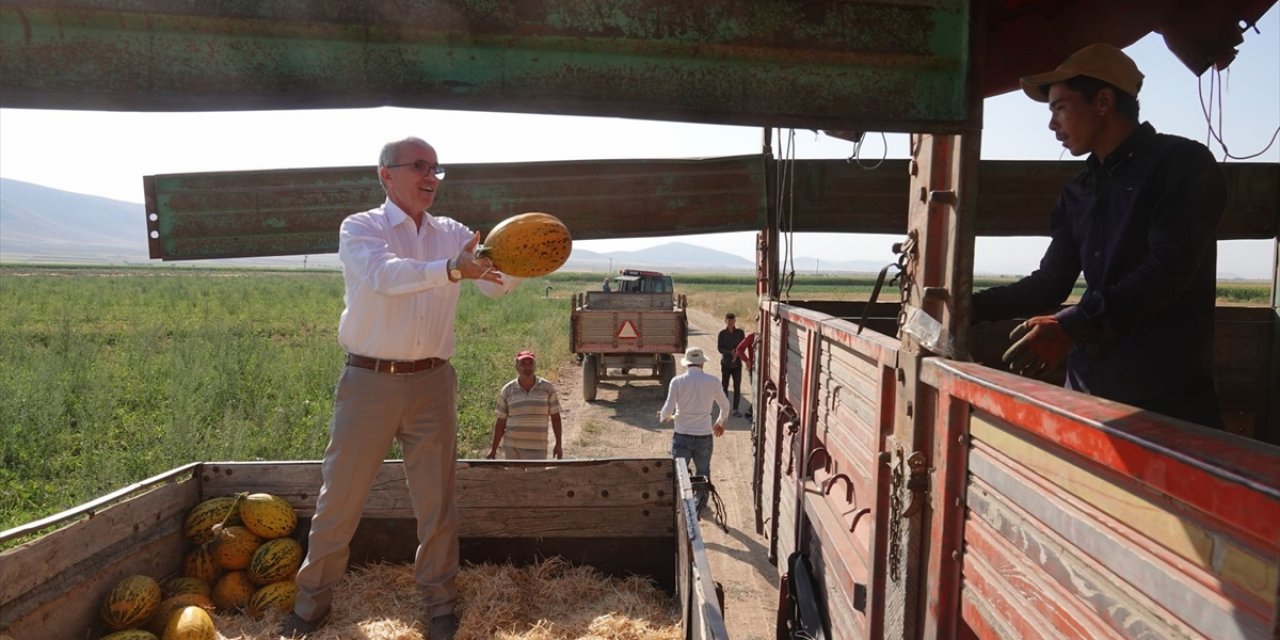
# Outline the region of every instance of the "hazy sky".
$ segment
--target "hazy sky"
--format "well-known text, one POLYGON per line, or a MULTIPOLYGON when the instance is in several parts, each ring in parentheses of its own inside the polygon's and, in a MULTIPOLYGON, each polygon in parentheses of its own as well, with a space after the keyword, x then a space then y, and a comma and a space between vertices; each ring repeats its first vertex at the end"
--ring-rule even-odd
MULTIPOLYGON (((583 159, 700 157, 758 153, 761 147, 761 129, 617 119, 380 108, 376 109, 201 113, 131 113, 0 109, 0 176, 66 190, 133 202, 143 201, 142 176, 167 173, 364 165, 373 165, 382 142, 412 134, 425 138, 438 149, 442 164, 583 159)), ((1254 154, 1264 148, 1280 125, 1280 9, 1273 7, 1258 25, 1261 33, 1247 32, 1236 61, 1222 76, 1222 135, 1234 155, 1254 154)), ((1147 76, 1140 96, 1143 116, 1159 130, 1206 142, 1208 129, 1200 97, 1209 93, 1208 75, 1198 80, 1170 53, 1157 33, 1126 49, 1147 76)), ((1063 151, 1047 128, 1048 109, 1015 91, 985 101, 984 159, 1058 159, 1063 151)), ((893 237, 811 234, 797 237, 794 254, 827 260, 858 259, 889 260, 893 237)), ((1041 238, 979 239, 976 261, 978 270, 1024 273, 1035 267, 1047 241, 1041 238)), ((1274 243, 1269 241, 1222 243, 1219 273, 1269 279, 1274 243)), ((849 158, 853 144, 801 129, 795 133, 797 158, 849 158)), ((753 259, 753 233, 734 233, 709 236, 687 236, 679 239, 753 259)), ((868 161, 907 157, 906 136, 868 134, 862 156, 868 161)), ((578 246, 596 251, 644 248, 668 239, 582 241, 578 246)), ((1280 141, 1253 161, 1280 162, 1280 141)), ((1222 158, 1222 147, 1213 142, 1209 148, 1222 158)))

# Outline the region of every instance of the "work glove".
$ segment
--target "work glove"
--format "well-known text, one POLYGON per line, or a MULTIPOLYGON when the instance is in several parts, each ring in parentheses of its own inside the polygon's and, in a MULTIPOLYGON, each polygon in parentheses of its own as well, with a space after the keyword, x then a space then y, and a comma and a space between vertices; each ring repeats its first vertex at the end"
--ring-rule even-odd
POLYGON ((1056 367, 1064 360, 1072 344, 1071 339, 1054 316, 1038 316, 1029 319, 1015 327, 1008 337, 1015 341, 1003 355, 1002 360, 1008 363, 1011 370, 1022 375, 1033 376, 1056 367))

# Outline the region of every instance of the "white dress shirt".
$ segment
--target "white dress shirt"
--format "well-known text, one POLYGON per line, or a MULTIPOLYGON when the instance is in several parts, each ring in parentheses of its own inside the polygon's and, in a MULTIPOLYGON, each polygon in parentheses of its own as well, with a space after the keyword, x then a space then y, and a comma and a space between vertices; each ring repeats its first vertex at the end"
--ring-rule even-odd
MULTIPOLYGON (((450 282, 447 272, 447 262, 461 253, 474 234, 468 227, 452 219, 424 213, 422 226, 417 226, 409 216, 388 198, 380 207, 346 217, 340 228, 339 256, 343 265, 346 306, 339 323, 339 343, 349 353, 375 358, 395 360, 448 359, 454 355, 454 321, 461 283, 450 282)), ((503 284, 473 281, 486 296, 497 297, 513 289, 520 279, 503 274, 503 284)))
POLYGON ((672 379, 666 401, 660 412, 660 422, 674 417, 675 432, 690 435, 712 435, 715 422, 723 422, 729 411, 729 404, 719 380, 697 366, 687 368, 685 373, 672 379), (719 406, 719 420, 713 420, 712 412, 712 405, 719 406))

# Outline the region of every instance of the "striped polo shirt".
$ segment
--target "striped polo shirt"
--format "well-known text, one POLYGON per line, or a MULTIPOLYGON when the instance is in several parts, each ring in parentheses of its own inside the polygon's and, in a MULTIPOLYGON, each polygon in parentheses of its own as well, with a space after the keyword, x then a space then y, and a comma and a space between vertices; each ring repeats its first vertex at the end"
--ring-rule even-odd
POLYGON ((560 413, 558 395, 553 384, 539 376, 530 390, 526 392, 520 385, 518 378, 511 381, 504 385, 498 395, 495 409, 497 417, 506 419, 504 445, 518 448, 537 449, 547 450, 549 419, 550 415, 560 413))

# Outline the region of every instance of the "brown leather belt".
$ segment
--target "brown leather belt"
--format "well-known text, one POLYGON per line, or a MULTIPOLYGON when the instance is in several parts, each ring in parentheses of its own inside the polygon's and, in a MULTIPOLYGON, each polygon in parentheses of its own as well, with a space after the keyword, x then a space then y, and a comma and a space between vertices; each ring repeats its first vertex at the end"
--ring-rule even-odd
POLYGON ((351 366, 373 370, 381 373, 398 374, 407 374, 430 370, 446 364, 449 360, 438 358, 430 358, 413 361, 405 361, 378 359, 352 354, 347 354, 345 363, 351 366))

